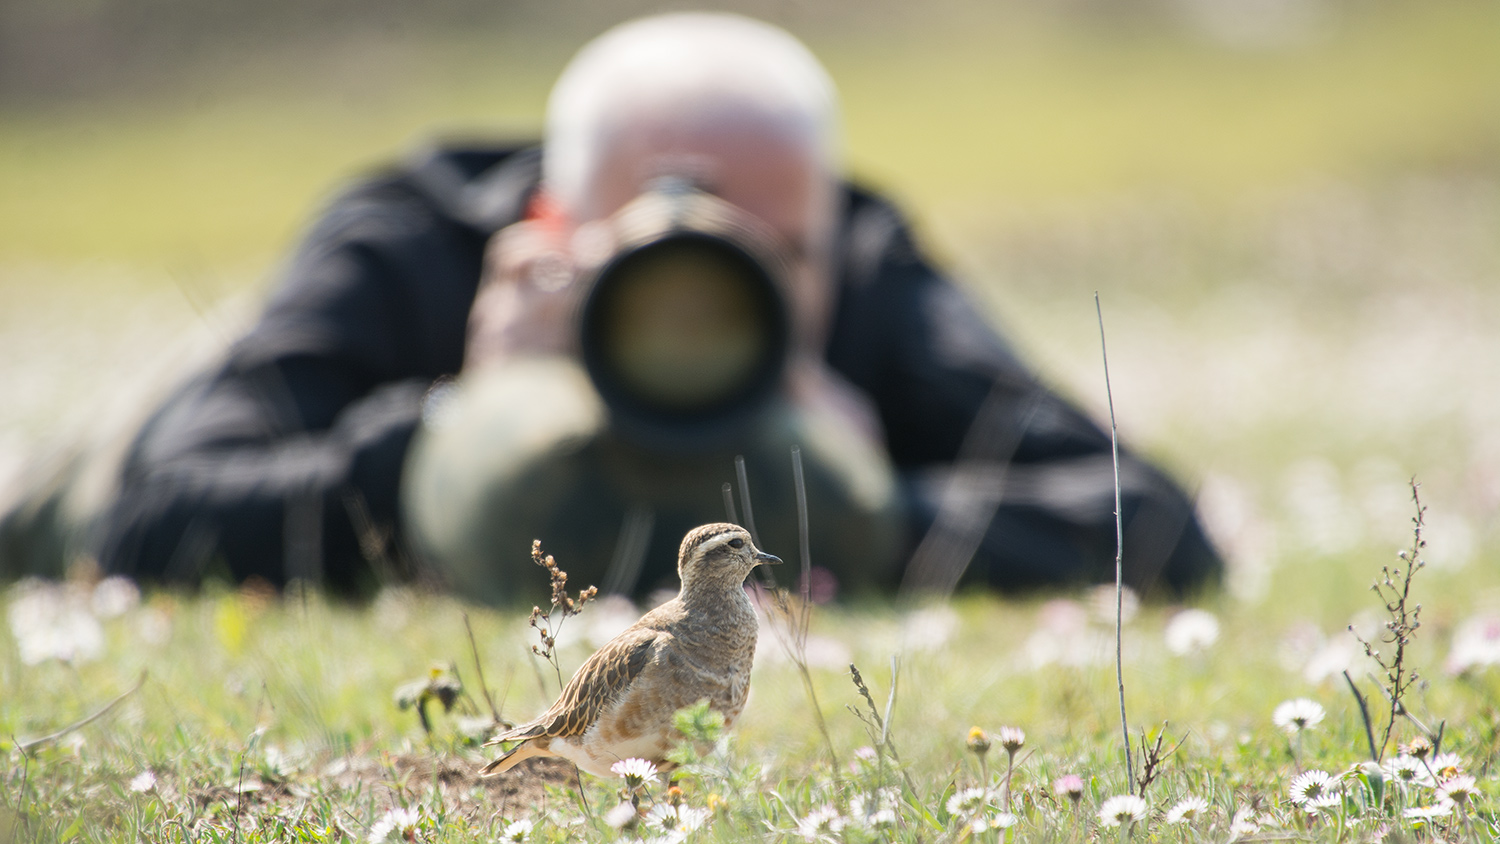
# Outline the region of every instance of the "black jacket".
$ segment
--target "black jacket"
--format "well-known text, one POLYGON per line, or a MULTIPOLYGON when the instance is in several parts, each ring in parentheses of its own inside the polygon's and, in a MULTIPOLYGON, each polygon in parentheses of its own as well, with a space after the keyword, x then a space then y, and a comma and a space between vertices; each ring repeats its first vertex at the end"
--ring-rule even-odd
MULTIPOLYGON (((123 467, 120 495, 99 526, 99 556, 106 569, 139 577, 192 582, 215 568, 238 580, 256 575, 276 583, 305 576, 347 591, 401 573, 398 491, 404 454, 421 413, 421 398, 435 379, 458 372, 487 238, 520 218, 539 178, 539 151, 534 148, 437 148, 355 185, 338 196, 308 234, 258 323, 230 349, 222 364, 185 384, 144 426, 123 467)), ((1040 385, 958 289, 923 257, 900 214, 879 195, 848 185, 837 253, 838 304, 826 353, 828 363, 873 399, 886 431, 888 452, 903 477, 918 538, 937 522, 905 576, 913 584, 949 588, 962 576, 1006 587, 1112 578, 1115 538, 1109 437, 1082 413, 1040 385)), ((1127 579, 1141 588, 1161 583, 1178 592, 1217 574, 1221 566, 1182 493, 1159 472, 1124 454, 1127 579)))

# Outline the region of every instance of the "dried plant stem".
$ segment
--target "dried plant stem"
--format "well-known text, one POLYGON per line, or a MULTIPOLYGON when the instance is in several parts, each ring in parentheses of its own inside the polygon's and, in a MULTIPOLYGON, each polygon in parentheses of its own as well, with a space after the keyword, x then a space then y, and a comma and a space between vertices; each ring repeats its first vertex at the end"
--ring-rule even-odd
MULTIPOLYGON (((896 676, 893 663, 892 685, 885 716, 882 716, 860 672, 854 662, 849 665, 852 678, 858 692, 867 704, 870 714, 869 719, 855 707, 848 707, 869 728, 876 747, 883 778, 885 766, 885 757, 887 753, 895 763, 909 794, 913 795, 917 793, 901 760, 894 744, 889 735, 889 717, 896 690, 896 676)), ((985 758, 981 755, 980 760, 982 764, 985 758)))
POLYGON ((106 715, 122 702, 141 688, 147 679, 147 673, 143 670, 135 684, 86 717, 50 734, 15 743, 15 748, 24 755, 35 748, 58 740, 106 715))
MULTIPOLYGON (((732 496, 725 485, 726 507, 730 514, 731 520, 744 526, 750 533, 753 542, 760 548, 761 542, 755 523, 751 501, 745 458, 741 455, 736 455, 735 460, 736 475, 740 493, 740 500, 744 510, 744 521, 740 522, 735 516, 732 496)), ((778 587, 774 576, 767 566, 756 566, 755 573, 764 589, 774 592, 778 587)))
POLYGON ((478 650, 477 643, 468 614, 464 612, 462 616, 471 648, 481 692, 490 710, 493 720, 498 724, 501 720, 500 714, 488 687, 483 674, 482 665, 478 650))
POLYGON ((1108 368, 1105 332, 1099 296, 1097 290, 1094 295, 1099 326, 1105 383, 1110 418, 1112 455, 1114 476, 1115 516, 1117 547, 1115 564, 1116 606, 1116 665, 1119 705, 1128 787, 1135 794, 1135 778, 1126 710, 1123 677, 1122 618, 1123 614, 1123 524, 1119 462, 1118 436, 1108 368))
POLYGON ((1413 537, 1411 547, 1398 554, 1405 566, 1382 566, 1381 578, 1370 587, 1380 597, 1388 618, 1384 625, 1384 633, 1374 641, 1367 641, 1349 628, 1366 652, 1385 672, 1384 682, 1377 680, 1376 684, 1389 704, 1389 711, 1377 747, 1378 757, 1383 757, 1398 716, 1405 716, 1430 738, 1431 732, 1406 711, 1403 702, 1405 694, 1419 679, 1418 673, 1406 666, 1407 649, 1420 625, 1421 605, 1410 602, 1410 589, 1415 573, 1426 565, 1420 556, 1424 547, 1425 507, 1421 502, 1419 492, 1420 486, 1413 477, 1410 484, 1415 514, 1413 518, 1413 537), (1391 646, 1394 652, 1386 656, 1377 647, 1377 643, 1391 646))
MULTIPOLYGON (((812 705, 817 725, 826 745, 836 775, 839 766, 838 756, 820 706, 805 655, 805 647, 811 619, 810 531, 805 482, 800 448, 793 446, 791 454, 797 506, 802 599, 797 626, 798 657, 796 663, 812 705)), ((747 498, 745 507, 748 513, 749 507, 747 498)))
MULTIPOLYGON (((805 483, 802 468, 800 449, 794 447, 791 453, 798 511, 802 580, 802 605, 794 609, 791 604, 791 597, 786 589, 779 588, 762 566, 756 570, 765 573, 765 581, 755 586, 757 595, 769 598, 773 618, 779 617, 780 623, 772 623, 770 627, 784 653, 797 669, 811 704, 816 724, 827 748, 836 777, 838 770, 838 757, 817 696, 806 657, 806 641, 811 619, 810 582, 810 545, 805 483)), ((743 525, 751 534, 753 542, 759 545, 758 534, 754 526, 747 472, 743 456, 736 456, 735 462, 741 502, 745 517, 743 525)), ((726 510, 733 512, 732 498, 726 493, 726 510)))

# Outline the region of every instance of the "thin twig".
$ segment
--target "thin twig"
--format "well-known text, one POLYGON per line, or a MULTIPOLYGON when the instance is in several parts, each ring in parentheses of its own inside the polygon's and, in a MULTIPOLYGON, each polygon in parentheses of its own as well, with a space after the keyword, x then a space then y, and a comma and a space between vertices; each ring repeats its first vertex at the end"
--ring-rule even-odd
POLYGON ((135 684, 90 715, 53 733, 25 741, 16 744, 16 748, 24 754, 36 747, 56 741, 104 716, 115 707, 142 687, 147 678, 147 672, 142 671, 135 684))
POLYGON ((809 629, 812 603, 811 594, 810 531, 807 508, 806 489, 800 447, 792 446, 791 455, 798 519, 800 567, 800 589, 802 601, 800 624, 801 628, 800 636, 805 640, 809 629))
POLYGON ((730 523, 739 524, 739 520, 737 514, 733 494, 733 490, 732 485, 726 482, 722 485, 721 490, 727 518, 730 523))
POLYGON ((735 466, 745 518, 743 525, 750 532, 752 540, 758 548, 761 543, 755 524, 749 491, 748 478, 745 459, 743 455, 736 455, 735 460, 735 466))
MULTIPOLYGON (((762 546, 755 523, 751 501, 746 462, 743 455, 737 455, 734 460, 741 501, 744 511, 744 522, 732 519, 743 526, 751 533, 752 542, 758 547, 762 546)), ((774 590, 778 589, 775 577, 767 566, 756 566, 755 573, 765 590, 774 590)), ((733 496, 726 496, 728 508, 733 515, 733 496)))
POLYGON ((1122 631, 1123 599, 1123 525, 1119 462, 1118 436, 1108 368, 1105 332, 1099 296, 1097 290, 1094 295, 1100 331, 1102 356, 1111 427, 1111 440, 1114 475, 1115 514, 1117 546, 1115 565, 1116 603, 1116 661, 1118 693, 1127 778, 1131 793, 1135 793, 1135 781, 1123 682, 1122 631))
MULTIPOLYGON (((794 446, 791 450, 794 483, 796 495, 802 575, 802 603, 796 636, 799 652, 796 663, 811 701, 819 730, 826 743, 833 770, 837 772, 839 765, 838 756, 826 724, 807 663, 805 653, 806 640, 809 631, 812 603, 810 599, 810 533, 805 484, 800 448, 794 446)), ((750 506, 746 497, 745 504, 748 516, 750 506)))
POLYGON ((893 653, 890 659, 891 681, 890 690, 886 703, 883 722, 884 726, 881 738, 882 743, 888 741, 888 734, 897 693, 899 670, 898 656, 893 653))
POLYGON ((471 653, 475 663, 477 676, 482 694, 492 714, 494 721, 498 724, 501 720, 498 710, 489 690, 484 677, 476 640, 467 612, 463 612, 462 617, 471 647, 471 653))

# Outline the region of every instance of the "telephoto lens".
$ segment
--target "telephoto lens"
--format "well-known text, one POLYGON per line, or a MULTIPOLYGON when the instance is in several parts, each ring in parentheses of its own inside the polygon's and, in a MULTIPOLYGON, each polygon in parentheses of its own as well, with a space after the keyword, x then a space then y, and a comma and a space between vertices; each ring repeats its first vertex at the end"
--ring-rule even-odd
POLYGON ((679 182, 655 187, 628 204, 614 219, 618 248, 588 280, 579 322, 581 359, 610 411, 614 427, 624 436, 649 447, 673 450, 703 450, 726 444, 768 405, 782 385, 791 340, 790 317, 785 292, 787 260, 774 235, 723 201, 679 182))

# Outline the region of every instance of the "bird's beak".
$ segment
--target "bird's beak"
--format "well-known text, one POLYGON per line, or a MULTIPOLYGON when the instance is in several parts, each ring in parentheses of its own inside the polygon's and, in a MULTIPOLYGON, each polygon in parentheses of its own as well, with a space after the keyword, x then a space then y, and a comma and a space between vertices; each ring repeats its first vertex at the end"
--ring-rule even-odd
POLYGON ((779 557, 759 551, 757 551, 754 557, 757 564, 778 565, 784 563, 779 557))

